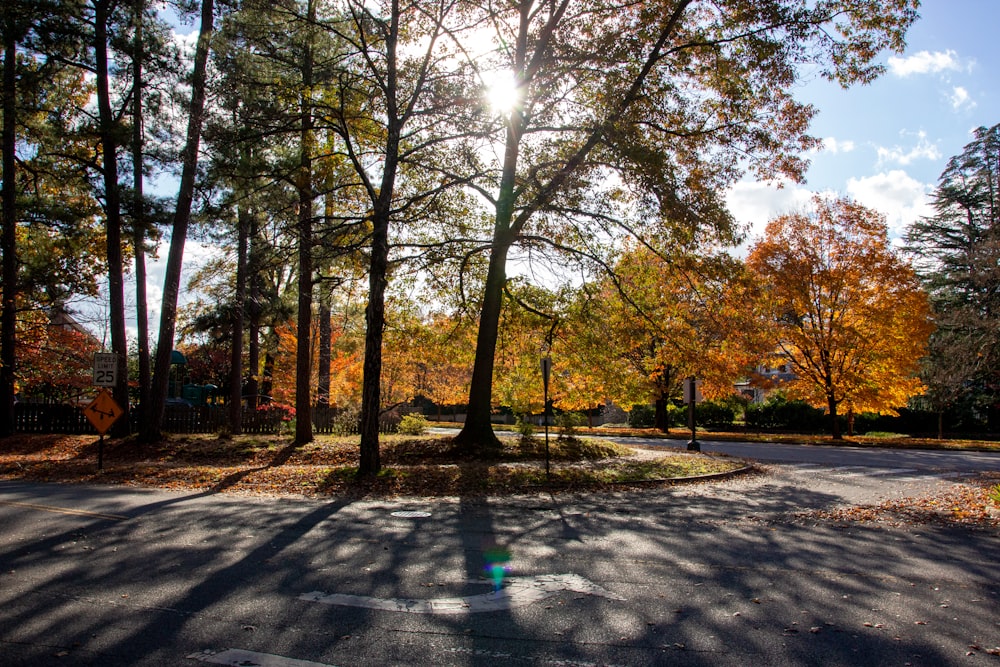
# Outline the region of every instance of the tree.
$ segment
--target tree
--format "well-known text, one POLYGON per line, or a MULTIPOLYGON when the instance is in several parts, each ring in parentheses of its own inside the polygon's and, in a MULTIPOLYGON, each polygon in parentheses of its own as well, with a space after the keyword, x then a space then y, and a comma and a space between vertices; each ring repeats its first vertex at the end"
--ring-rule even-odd
POLYGON ((374 2, 352 0, 347 3, 344 20, 325 24, 347 43, 347 55, 337 88, 331 95, 330 120, 361 191, 364 207, 355 213, 354 223, 367 231, 368 296, 361 414, 360 475, 374 475, 380 470, 379 417, 382 410, 383 341, 386 324, 386 297, 392 266, 391 250, 400 246, 392 232, 402 235, 406 228, 429 224, 440 217, 442 196, 470 177, 460 169, 471 162, 460 148, 449 154, 449 140, 468 134, 470 125, 465 102, 463 46, 458 39, 470 29, 456 0, 435 0, 406 4, 393 0, 374 2))
POLYGON ((778 363, 788 363, 797 377, 787 387, 790 395, 827 409, 834 439, 841 439, 837 410, 845 405, 850 413, 873 412, 890 414, 924 389, 917 375, 933 325, 930 320, 929 303, 912 267, 891 248, 884 216, 847 199, 826 199, 816 196, 810 212, 782 216, 769 222, 763 238, 751 248, 746 266, 761 284, 765 310, 775 327, 778 363))
POLYGON ((141 439, 146 442, 156 441, 160 436, 160 426, 165 408, 169 377, 170 358, 173 346, 183 253, 194 199, 198 160, 205 106, 208 56, 214 25, 214 0, 202 0, 199 33, 195 53, 191 81, 191 96, 188 108, 186 141, 182 155, 182 172, 173 221, 165 275, 157 347, 153 370, 153 385, 150 395, 150 407, 140 433, 141 439))
POLYGON ((535 3, 524 0, 488 10, 494 25, 497 67, 513 73, 516 103, 505 116, 502 159, 496 170, 475 185, 494 210, 492 236, 486 245, 490 263, 481 303, 480 327, 466 423, 455 441, 466 448, 497 447, 489 418, 497 336, 508 254, 516 247, 546 248, 591 257, 628 234, 665 247, 675 240, 697 236, 703 229, 732 229, 732 220, 718 194, 749 168, 765 178, 780 174, 799 179, 803 166, 799 153, 817 142, 805 133, 814 109, 791 96, 807 65, 845 86, 872 80, 883 68, 874 61, 882 49, 902 50, 905 31, 917 16, 911 0, 853 0, 807 3, 791 0, 664 1, 638 4, 599 0, 535 3))
POLYGON ((19 393, 26 397, 43 399, 47 401, 62 402, 79 399, 82 394, 92 388, 93 382, 92 374, 94 353, 100 351, 100 343, 56 307, 46 312, 40 309, 26 312, 19 318, 20 331, 18 382, 19 393))
POLYGON ((62 306, 68 294, 96 294, 96 277, 103 273, 104 255, 96 228, 98 207, 89 184, 78 167, 95 149, 77 130, 93 90, 80 71, 67 64, 79 57, 81 42, 69 27, 79 18, 80 3, 24 2, 13 0, 3 4, 2 24, 4 61, 3 71, 2 198, 2 306, 0 312, 0 434, 12 433, 14 396, 17 367, 18 312, 42 306, 62 306))
POLYGON ((134 267, 137 349, 137 376, 139 387, 139 411, 148 411, 152 379, 151 356, 149 345, 149 330, 146 256, 148 242, 159 240, 158 225, 169 225, 168 203, 163 198, 147 196, 144 184, 148 164, 166 157, 153 147, 147 147, 147 132, 162 139, 166 134, 161 130, 168 122, 160 112, 165 93, 180 75, 174 66, 173 52, 164 22, 150 8, 147 0, 132 0, 130 8, 132 37, 128 56, 131 60, 130 94, 131 98, 130 120, 132 127, 130 146, 132 166, 132 196, 130 201, 125 201, 130 224, 134 267))
POLYGON ((934 197, 935 214, 914 222, 906 232, 907 249, 917 258, 919 271, 933 303, 937 330, 931 340, 932 353, 922 375, 928 386, 928 399, 940 416, 965 396, 988 406, 995 403, 1000 365, 1000 125, 975 129, 974 138, 959 155, 952 157, 940 177, 934 197))
POLYGON ((612 400, 623 407, 652 402, 655 406, 655 425, 664 432, 669 428, 668 403, 680 396, 683 379, 694 375, 703 381, 705 395, 722 397, 732 393, 735 381, 742 377, 762 350, 763 332, 752 316, 752 285, 741 262, 724 253, 712 254, 708 248, 680 255, 671 262, 645 247, 626 247, 610 275, 585 287, 566 328, 574 384, 601 388, 602 393, 591 399, 612 400))
POLYGON ((416 393, 437 405, 439 420, 442 406, 463 404, 468 394, 468 387, 473 358, 475 331, 473 326, 459 314, 449 316, 443 313, 432 313, 425 318, 418 343, 421 357, 418 361, 418 378, 416 384, 416 393))
POLYGON ((110 31, 117 3, 113 0, 93 0, 93 46, 98 114, 98 132, 101 157, 99 169, 102 177, 107 257, 108 292, 110 303, 110 320, 112 351, 117 355, 117 383, 113 390, 114 397, 123 410, 123 419, 116 424, 116 431, 120 434, 128 433, 128 354, 125 324, 124 289, 124 264, 122 252, 122 207, 118 165, 120 139, 122 132, 119 113, 112 106, 110 48, 110 31))

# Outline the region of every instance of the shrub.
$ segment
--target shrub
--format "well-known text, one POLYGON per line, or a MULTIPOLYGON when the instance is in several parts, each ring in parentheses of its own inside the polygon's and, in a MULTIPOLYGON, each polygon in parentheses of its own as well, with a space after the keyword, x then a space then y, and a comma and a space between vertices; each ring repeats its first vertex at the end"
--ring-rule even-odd
POLYGON ((276 402, 267 403, 259 405, 256 409, 257 414, 265 417, 286 422, 294 420, 296 412, 294 407, 287 404, 276 402))
POLYGON ((355 407, 347 407, 337 413, 332 422, 332 430, 335 435, 342 436, 357 435, 360 431, 360 410, 355 407))
POLYGON ((649 405, 635 405, 629 413, 629 425, 635 428, 649 428, 655 425, 655 411, 653 407, 649 405))
POLYGON ((561 428, 561 437, 565 436, 568 437, 575 434, 577 428, 587 424, 587 417, 583 414, 579 412, 563 412, 555 416, 555 424, 561 428))
POLYGON ((518 416, 514 428, 523 437, 529 437, 533 435, 535 430, 535 426, 530 421, 526 420, 521 416, 518 416))
POLYGON ((747 427, 765 429, 785 429, 806 432, 822 431, 827 427, 825 413, 822 409, 815 408, 800 400, 788 400, 784 393, 779 392, 774 394, 761 404, 749 404, 744 411, 747 427))
POLYGON ((672 402, 666 405, 668 423, 668 427, 673 426, 682 426, 686 427, 688 423, 688 406, 681 404, 679 405, 672 402))
POLYGON ((402 417, 397 428, 397 432, 404 435, 421 435, 425 433, 428 427, 428 423, 422 414, 416 413, 411 413, 402 417))
POLYGON ((695 405, 695 415, 696 423, 700 425, 718 428, 727 428, 731 427, 735 419, 735 411, 733 407, 722 402, 712 401, 706 401, 695 405))

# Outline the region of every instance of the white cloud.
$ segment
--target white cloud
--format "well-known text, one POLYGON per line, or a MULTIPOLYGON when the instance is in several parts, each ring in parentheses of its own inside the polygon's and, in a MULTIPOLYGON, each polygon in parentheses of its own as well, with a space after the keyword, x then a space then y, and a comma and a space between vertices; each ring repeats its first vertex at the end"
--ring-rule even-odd
POLYGON ((893 163, 905 166, 919 159, 938 160, 942 157, 938 148, 927 139, 926 133, 922 131, 917 134, 917 144, 911 147, 905 148, 898 145, 892 147, 876 146, 878 164, 893 163))
POLYGON ((833 137, 827 137, 822 140, 823 146, 821 150, 835 154, 852 152, 855 148, 855 143, 851 140, 839 140, 833 137))
POLYGON ((175 45, 180 51, 182 55, 189 64, 193 61, 195 51, 200 34, 198 30, 191 28, 186 32, 172 31, 172 40, 175 45))
POLYGON ((904 57, 893 56, 888 59, 889 72, 901 77, 919 74, 938 73, 944 71, 961 71, 963 66, 956 52, 950 49, 943 52, 939 51, 933 52, 923 51, 904 57))
MULTIPOLYGON (((155 345, 159 327, 167 259, 169 248, 169 236, 159 244, 156 259, 147 257, 146 267, 147 271, 146 291, 150 332, 152 339, 151 344, 155 345)), ((213 259, 225 253, 223 248, 187 238, 185 243, 180 290, 178 298, 178 306, 183 306, 193 301, 195 295, 189 292, 186 287, 187 281, 193 273, 213 259)), ((126 324, 127 334, 131 339, 137 336, 135 293, 134 275, 130 274, 126 279, 127 320, 126 324)))
POLYGON ((892 237, 898 238, 909 224, 922 217, 933 213, 929 197, 933 189, 932 185, 922 183, 901 170, 894 170, 867 177, 849 179, 847 185, 847 193, 857 201, 884 214, 892 237))
MULTIPOLYGON (((923 216, 932 214, 929 196, 933 189, 932 185, 922 183, 901 170, 892 170, 867 177, 849 179, 846 185, 846 194, 860 203, 884 214, 892 238, 898 239, 909 224, 923 216)), ((781 187, 770 184, 744 181, 734 185, 726 194, 727 205, 737 221, 749 228, 748 240, 733 253, 743 257, 751 244, 760 239, 768 221, 776 217, 809 209, 814 192, 806 187, 788 183, 781 187)), ((817 194, 825 196, 841 196, 842 192, 822 191, 817 194)))
POLYGON ((735 184, 726 194, 726 202, 729 209, 738 222, 749 230, 746 243, 737 250, 737 254, 744 255, 748 246, 760 238, 768 222, 775 217, 801 210, 809 204, 813 193, 806 188, 787 182, 781 185, 746 181, 742 181, 735 184))
POLYGON ((953 109, 957 110, 966 109, 972 109, 977 106, 976 102, 972 100, 968 92, 964 87, 956 86, 953 89, 949 98, 953 109))

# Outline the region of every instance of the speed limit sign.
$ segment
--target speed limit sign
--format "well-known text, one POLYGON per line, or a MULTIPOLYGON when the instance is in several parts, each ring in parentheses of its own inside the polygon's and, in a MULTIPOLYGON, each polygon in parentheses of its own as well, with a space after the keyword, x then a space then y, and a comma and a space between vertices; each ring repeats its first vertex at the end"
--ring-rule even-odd
POLYGON ((95 386, 104 387, 115 387, 117 384, 117 354, 113 353, 94 353, 93 380, 95 386))

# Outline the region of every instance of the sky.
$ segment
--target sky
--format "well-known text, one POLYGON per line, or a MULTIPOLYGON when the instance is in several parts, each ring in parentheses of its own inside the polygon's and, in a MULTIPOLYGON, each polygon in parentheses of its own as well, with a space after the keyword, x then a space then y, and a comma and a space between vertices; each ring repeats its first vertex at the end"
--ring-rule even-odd
POLYGON ((881 59, 888 71, 871 84, 844 89, 822 80, 808 83, 796 97, 814 104, 819 111, 812 124, 810 133, 824 140, 824 149, 812 154, 806 184, 786 184, 781 188, 745 179, 729 192, 726 200, 738 221, 750 226, 751 239, 759 236, 769 218, 802 209, 814 193, 845 195, 884 214, 892 237, 897 240, 908 224, 931 211, 928 200, 949 158, 960 153, 971 140, 974 128, 1000 123, 1000 0, 925 0, 919 11, 921 17, 908 32, 906 50, 901 54, 885 53, 881 59))
MULTIPOLYGON (((818 79, 803 85, 795 96, 814 105, 818 110, 810 132, 823 140, 824 148, 812 154, 805 184, 767 184, 744 179, 727 193, 727 202, 736 219, 748 227, 748 244, 759 237, 769 219, 804 208, 814 193, 845 195, 884 214, 892 236, 897 241, 909 223, 930 212, 929 199, 949 158, 961 152, 977 127, 1000 124, 1000 36, 1000 0, 925 0, 919 10, 921 17, 908 32, 906 50, 900 54, 883 53, 886 73, 869 85, 846 88, 818 79)), ((155 341, 166 254, 164 246, 158 260, 149 261, 150 332, 155 341)), ((218 251, 189 239, 185 254, 186 272, 218 251)), ((89 306, 86 322, 99 336, 107 336, 106 309, 89 306)), ((127 301, 134 302, 134 287, 126 286, 127 301)), ((135 336, 135 324, 129 321, 129 336, 135 336)), ((190 34, 193 25, 180 30, 190 34)), ((189 298, 182 292, 182 303, 189 298)))

